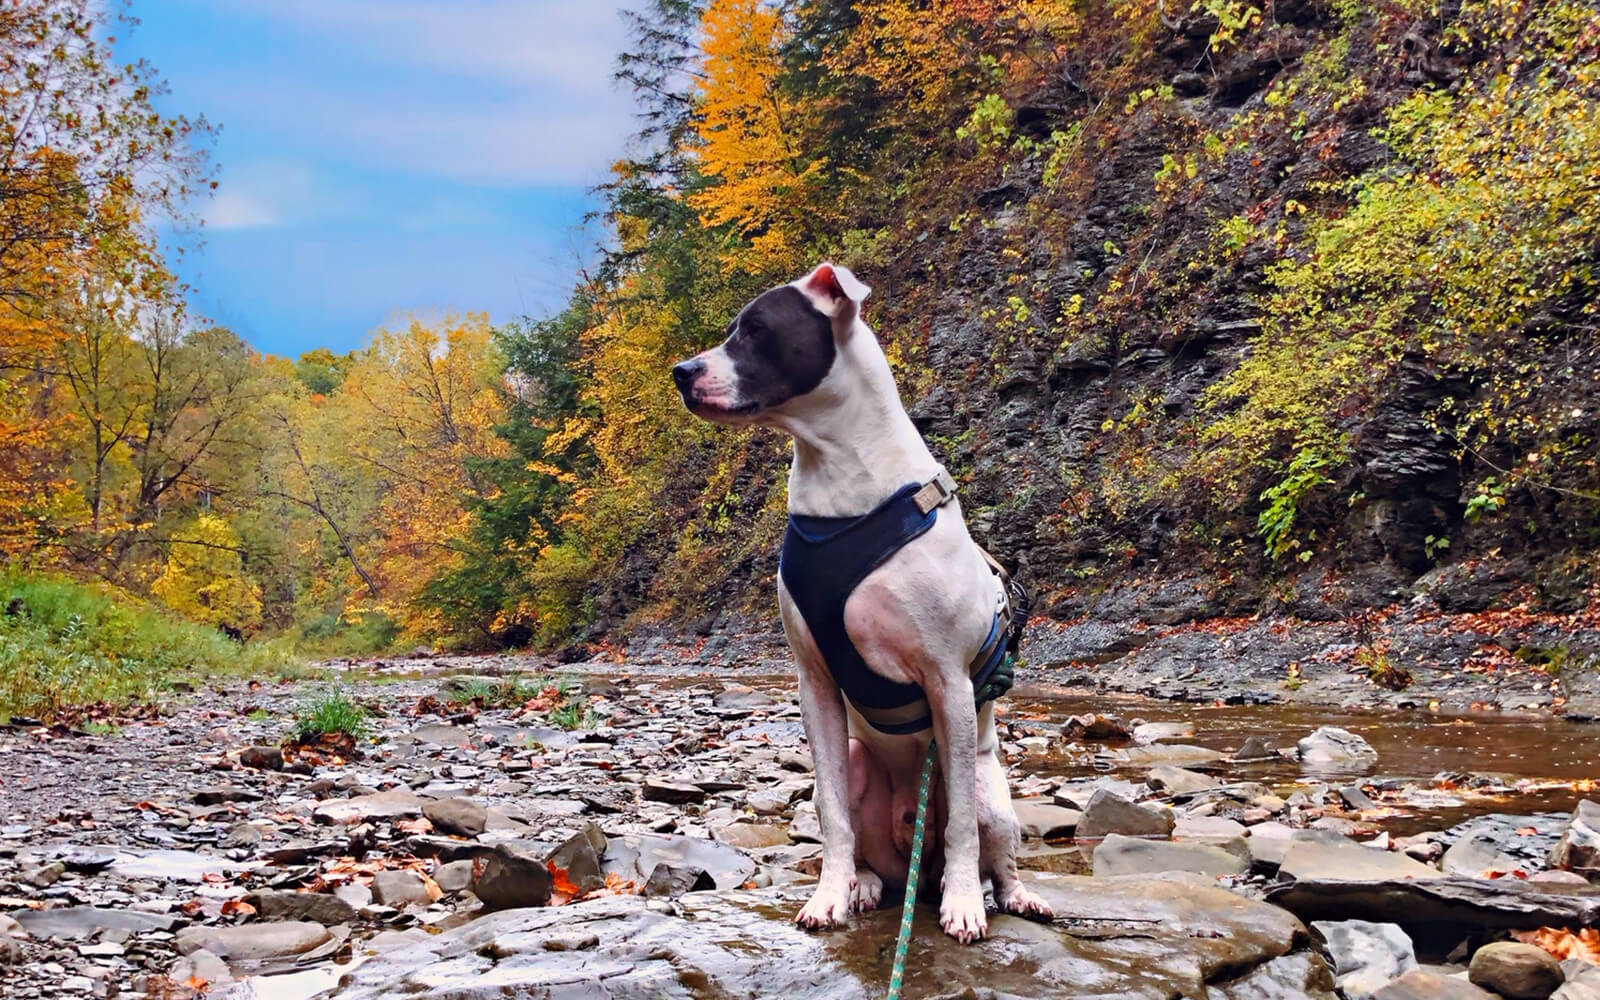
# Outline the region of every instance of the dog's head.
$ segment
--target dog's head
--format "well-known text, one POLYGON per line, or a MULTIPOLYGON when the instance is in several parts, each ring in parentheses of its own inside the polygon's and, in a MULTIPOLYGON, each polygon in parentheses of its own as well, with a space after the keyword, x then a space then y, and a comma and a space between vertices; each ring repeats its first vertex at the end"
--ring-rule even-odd
POLYGON ((858 324, 860 305, 871 291, 844 267, 824 262, 806 277, 762 293, 746 305, 728 327, 726 339, 718 346, 677 364, 671 373, 687 408, 696 415, 713 422, 738 425, 761 422, 794 401, 822 392, 835 368, 840 349, 858 324))

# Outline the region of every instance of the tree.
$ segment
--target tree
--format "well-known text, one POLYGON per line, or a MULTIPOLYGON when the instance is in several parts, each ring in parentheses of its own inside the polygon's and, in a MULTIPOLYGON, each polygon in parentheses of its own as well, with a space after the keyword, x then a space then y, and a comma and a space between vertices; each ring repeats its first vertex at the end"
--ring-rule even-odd
POLYGON ((762 0, 712 0, 703 17, 703 77, 696 81, 695 156, 702 174, 715 181, 688 195, 707 227, 729 227, 750 243, 724 255, 724 266, 777 273, 796 266, 810 234, 809 207, 826 161, 803 142, 805 107, 780 85, 784 70, 782 51, 788 35, 779 12, 762 0))

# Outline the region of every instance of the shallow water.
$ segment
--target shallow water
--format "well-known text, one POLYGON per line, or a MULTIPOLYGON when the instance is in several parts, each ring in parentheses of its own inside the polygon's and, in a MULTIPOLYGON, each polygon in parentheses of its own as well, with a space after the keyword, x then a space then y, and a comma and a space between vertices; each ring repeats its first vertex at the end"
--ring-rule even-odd
MULTIPOLYGON (((1006 718, 1060 722, 1072 715, 1093 712, 1149 722, 1189 722, 1196 734, 1176 741, 1233 753, 1250 736, 1260 736, 1275 746, 1291 746, 1320 726, 1339 726, 1364 737, 1379 754, 1375 765, 1355 770, 1319 769, 1285 759, 1254 763, 1221 762, 1208 770, 1234 780, 1253 780, 1277 787, 1310 780, 1338 785, 1406 778, 1428 787, 1438 775, 1453 772, 1494 777, 1509 789, 1506 794, 1472 793, 1445 784, 1439 794, 1400 805, 1401 815, 1375 818, 1374 824, 1398 834, 1433 828, 1485 813, 1570 811, 1580 798, 1600 795, 1600 726, 1580 724, 1547 715, 1487 712, 1456 714, 1416 710, 1396 712, 1277 705, 1219 706, 1169 702, 1133 696, 1085 696, 1081 691, 1032 685, 1018 687, 1006 704, 1006 718)), ((1092 748, 1062 744, 1062 749, 1030 756, 1024 767, 1037 774, 1072 777, 1126 771, 1129 778, 1143 773, 1144 767, 1108 768, 1092 759, 1092 748)))

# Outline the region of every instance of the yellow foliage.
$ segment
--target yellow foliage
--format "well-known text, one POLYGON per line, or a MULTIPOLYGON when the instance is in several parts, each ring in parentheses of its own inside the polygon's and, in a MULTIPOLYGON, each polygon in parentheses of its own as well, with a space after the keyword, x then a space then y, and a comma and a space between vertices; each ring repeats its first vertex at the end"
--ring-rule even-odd
POLYGON ((168 607, 191 620, 246 629, 260 625, 262 608, 260 587, 244 573, 240 537, 228 522, 213 514, 201 513, 192 525, 173 535, 164 570, 151 586, 152 594, 168 607))

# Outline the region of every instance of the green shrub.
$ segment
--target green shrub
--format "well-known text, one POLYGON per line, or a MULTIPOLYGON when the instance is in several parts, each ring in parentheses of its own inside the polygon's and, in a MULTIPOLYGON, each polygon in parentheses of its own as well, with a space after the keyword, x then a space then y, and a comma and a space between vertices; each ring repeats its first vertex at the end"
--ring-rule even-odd
POLYGON ((371 733, 366 711, 342 690, 332 690, 317 695, 302 704, 297 712, 291 732, 293 738, 300 741, 311 741, 326 735, 344 735, 357 740, 363 739, 371 733))
POLYGON ((0 575, 0 718, 18 715, 51 718, 66 708, 98 702, 123 704, 152 699, 178 681, 194 682, 211 675, 262 676, 299 668, 298 662, 282 642, 235 642, 213 628, 178 620, 157 607, 54 576, 8 572, 0 575))

